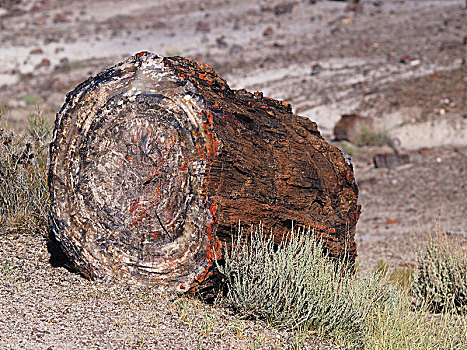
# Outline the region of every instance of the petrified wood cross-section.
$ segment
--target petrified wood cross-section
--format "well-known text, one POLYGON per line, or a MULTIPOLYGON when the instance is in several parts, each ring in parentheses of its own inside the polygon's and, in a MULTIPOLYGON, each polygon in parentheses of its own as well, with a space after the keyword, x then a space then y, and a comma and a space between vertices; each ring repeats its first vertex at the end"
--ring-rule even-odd
POLYGON ((338 257, 346 255, 351 262, 356 258, 354 235, 359 212, 356 187, 351 166, 342 153, 320 136, 315 123, 293 114, 289 104, 244 91, 232 91, 210 66, 181 57, 166 58, 142 52, 82 83, 69 94, 57 117, 52 145, 49 178, 52 203, 51 212, 54 234, 66 253, 82 273, 93 278, 114 279, 161 286, 178 291, 199 291, 212 288, 217 276, 212 259, 221 257, 223 248, 231 243, 239 221, 245 225, 262 223, 267 233, 271 228, 277 243, 294 222, 311 227, 322 236, 331 255, 338 257))

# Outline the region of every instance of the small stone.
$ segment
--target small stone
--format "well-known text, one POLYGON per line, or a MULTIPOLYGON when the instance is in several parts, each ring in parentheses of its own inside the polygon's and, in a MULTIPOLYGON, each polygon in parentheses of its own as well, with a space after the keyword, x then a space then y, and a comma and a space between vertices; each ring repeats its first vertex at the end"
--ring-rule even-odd
POLYGON ((322 66, 318 63, 314 63, 316 64, 313 64, 311 70, 311 74, 312 76, 317 75, 323 70, 322 66))
POLYGON ((68 21, 64 13, 58 13, 54 16, 53 21, 55 23, 63 23, 68 21))
POLYGON ((34 21, 34 24, 39 25, 44 25, 46 23, 47 19, 45 17, 41 17, 43 18, 40 18, 34 21))
POLYGON ((359 0, 352 0, 347 4, 346 9, 346 11, 361 12, 363 11, 363 4, 361 4, 360 5, 359 0))
MULTIPOLYGON (((408 154, 400 154, 396 152, 392 153, 383 153, 377 154, 373 157, 373 161, 375 168, 386 168, 390 169, 402 165, 409 163, 410 161, 408 154)), ((396 181, 398 180, 394 180, 392 181, 396 181)))
POLYGON ((274 6, 272 10, 276 16, 289 13, 292 12, 293 8, 295 5, 295 3, 293 2, 282 2, 275 6, 274 6))
POLYGON ((203 21, 199 21, 196 25, 196 31, 198 32, 207 33, 211 31, 211 29, 209 23, 203 21))
POLYGON ((225 40, 225 36, 223 35, 221 36, 216 39, 216 43, 218 47, 222 48, 223 47, 228 47, 228 45, 226 41, 225 40))
POLYGON ((49 59, 45 58, 44 57, 38 65, 36 65, 36 68, 38 68, 50 66, 50 64, 51 64, 49 59))
POLYGON ((263 35, 264 36, 271 36, 274 32, 273 28, 272 27, 268 27, 264 30, 263 35))
POLYGON ((406 56, 402 56, 399 58, 399 62, 405 64, 409 63, 414 59, 411 56, 407 55, 406 56))
POLYGON ((349 114, 345 115, 342 115, 341 119, 337 123, 334 128, 334 136, 336 141, 342 140, 346 140, 352 143, 357 143, 360 131, 364 127, 368 128, 372 128, 373 124, 373 119, 356 114, 349 114))
POLYGON ((40 48, 37 48, 30 51, 31 56, 32 55, 42 54, 43 52, 44 51, 40 48))

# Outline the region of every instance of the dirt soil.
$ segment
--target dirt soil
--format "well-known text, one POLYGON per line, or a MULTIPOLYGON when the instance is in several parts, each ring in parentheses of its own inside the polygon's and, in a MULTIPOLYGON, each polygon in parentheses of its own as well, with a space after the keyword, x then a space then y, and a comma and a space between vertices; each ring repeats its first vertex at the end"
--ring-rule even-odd
MULTIPOLYGON (((98 1, 20 0, 0 0, 0 105, 8 108, 8 125, 18 129, 24 126, 27 116, 39 109, 51 120, 64 101, 65 94, 85 79, 137 52, 147 50, 162 55, 182 55, 210 64, 233 88, 263 91, 265 95, 290 102, 295 112, 317 122, 323 136, 332 141, 334 126, 342 114, 356 113, 373 118, 375 127, 388 136, 388 145, 377 147, 360 147, 347 143, 338 143, 339 147, 351 153, 360 190, 361 217, 357 227, 358 263, 363 271, 370 271, 381 258, 393 265, 413 264, 416 247, 426 239, 423 234, 437 225, 467 246, 467 10, 465 0, 362 0, 356 11, 349 11, 346 2, 322 0, 271 1, 221 0, 98 1), (409 155, 409 163, 389 169, 373 167, 373 155, 393 151, 409 155)), ((197 348, 223 348, 278 348, 292 347, 290 334, 269 330, 267 326, 251 323, 245 326, 255 332, 228 331, 227 338, 201 329, 195 339, 192 330, 205 322, 172 312, 172 298, 152 313, 156 330, 150 335, 150 317, 141 322, 128 299, 142 293, 123 290, 106 299, 102 295, 118 287, 94 286, 64 269, 51 267, 44 240, 34 238, 16 240, 10 235, 1 235, 0 257, 4 272, 0 284, 0 345, 7 348, 125 348, 131 346, 159 348, 197 348), (178 330, 167 331, 167 324, 182 324, 187 318, 194 324, 178 330), (155 333, 164 341, 174 338, 174 342, 154 345, 155 333), (83 332, 67 328, 71 319, 83 332), (176 317, 163 324, 157 322, 168 317, 176 317)), ((319 346, 309 341, 307 347, 319 346)), ((225 316, 216 316, 219 323, 225 316)))

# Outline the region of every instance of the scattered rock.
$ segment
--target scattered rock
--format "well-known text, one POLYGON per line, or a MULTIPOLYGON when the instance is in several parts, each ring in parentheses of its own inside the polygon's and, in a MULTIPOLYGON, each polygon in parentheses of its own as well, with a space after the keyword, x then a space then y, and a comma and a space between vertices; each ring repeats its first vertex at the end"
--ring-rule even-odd
POLYGON ((263 32, 263 36, 271 36, 274 32, 273 28, 269 26, 269 27, 266 28, 263 32))
POLYGON ((316 63, 312 65, 311 69, 311 73, 310 73, 312 76, 317 75, 323 70, 322 66, 318 63, 316 63))
POLYGON ((408 64, 412 62, 413 61, 415 61, 415 59, 409 55, 404 55, 406 56, 402 56, 399 58, 399 62, 404 64, 408 64))
POLYGON ((65 14, 63 13, 58 13, 54 16, 53 21, 55 23, 63 23, 68 22, 68 19, 67 19, 65 14))
POLYGON ((345 114, 347 115, 342 115, 341 119, 337 123, 334 128, 334 136, 336 141, 346 140, 352 143, 358 143, 358 138, 363 128, 373 128, 373 119, 368 117, 364 117, 358 114, 345 114))
POLYGON ((295 2, 283 2, 273 7, 273 11, 276 16, 279 15, 286 14, 292 12, 294 5, 295 7, 295 2))
POLYGON ((6 8, 10 8, 21 3, 21 0, 1 0, 0 3, 1 6, 6 8))
POLYGON ((33 23, 36 25, 43 25, 45 24, 47 20, 46 17, 41 17, 43 18, 40 18, 34 21, 33 23))
POLYGON ((390 219, 388 218, 385 223, 388 225, 397 224, 401 223, 400 222, 400 220, 398 219, 390 219))
POLYGON ((296 4, 296 2, 289 2, 285 1, 271 7, 269 6, 263 6, 261 7, 261 11, 266 12, 272 12, 277 16, 285 14, 290 13, 292 12, 293 8, 296 4))
POLYGON ((45 58, 43 58, 39 64, 35 66, 36 70, 38 68, 51 66, 49 65, 51 64, 49 59, 45 58))
POLYGON ((363 4, 359 3, 359 0, 352 0, 347 4, 346 9, 346 11, 358 12, 359 13, 363 11, 363 4))
POLYGON ((198 21, 196 25, 196 31, 198 32, 205 33, 209 33, 211 30, 209 23, 204 21, 198 21))
POLYGON ((223 35, 221 36, 216 38, 216 43, 219 48, 228 47, 228 45, 226 41, 225 40, 225 36, 223 35))
POLYGON ((394 168, 401 165, 409 163, 410 159, 408 154, 400 154, 397 152, 393 152, 395 153, 384 153, 376 154, 373 158, 373 162, 375 167, 378 168, 390 168, 388 169, 394 168))
POLYGON ((43 52, 44 51, 40 48, 37 48, 30 51, 31 56, 32 55, 42 54, 43 52))
POLYGON ((60 59, 60 63, 56 66, 55 67, 55 71, 60 72, 66 72, 70 70, 70 64, 69 59, 65 57, 60 59))

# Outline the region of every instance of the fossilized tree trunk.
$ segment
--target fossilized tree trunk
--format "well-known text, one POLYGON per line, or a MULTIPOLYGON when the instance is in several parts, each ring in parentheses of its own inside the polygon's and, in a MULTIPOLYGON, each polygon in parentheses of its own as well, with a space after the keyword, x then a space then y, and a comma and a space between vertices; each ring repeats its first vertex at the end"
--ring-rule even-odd
POLYGON ((232 91, 210 66, 181 57, 164 58, 143 52, 85 81, 69 94, 57 117, 51 150, 50 187, 52 202, 51 212, 54 234, 78 269, 84 274, 94 278, 127 280, 184 291, 199 291, 211 288, 217 281, 212 259, 222 255, 222 248, 230 244, 239 221, 244 225, 263 223, 266 232, 271 228, 277 242, 281 240, 285 231, 290 230, 292 222, 314 228, 316 233, 322 234, 330 253, 341 258, 346 250, 351 262, 356 256, 354 234, 359 212, 356 187, 351 166, 337 148, 329 144, 320 136, 315 123, 293 114, 289 104, 244 91, 232 91))

